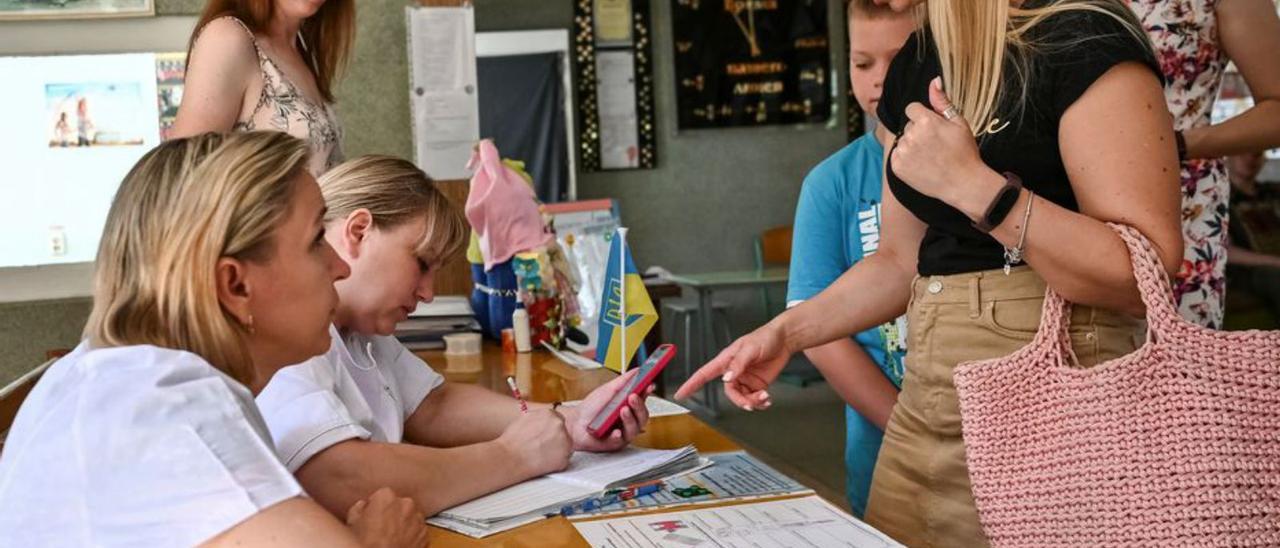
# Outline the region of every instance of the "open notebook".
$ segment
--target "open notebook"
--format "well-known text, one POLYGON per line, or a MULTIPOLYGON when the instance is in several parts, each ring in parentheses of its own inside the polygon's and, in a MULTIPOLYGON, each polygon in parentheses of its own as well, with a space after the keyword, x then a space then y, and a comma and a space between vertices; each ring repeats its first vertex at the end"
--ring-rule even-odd
POLYGON ((606 490, 677 475, 708 465, 710 461, 701 459, 692 445, 673 450, 659 450, 630 447, 614 453, 575 452, 571 457, 569 466, 565 471, 536 478, 443 511, 428 521, 432 524, 478 538, 531 522, 559 512, 562 506, 600 494, 606 490))

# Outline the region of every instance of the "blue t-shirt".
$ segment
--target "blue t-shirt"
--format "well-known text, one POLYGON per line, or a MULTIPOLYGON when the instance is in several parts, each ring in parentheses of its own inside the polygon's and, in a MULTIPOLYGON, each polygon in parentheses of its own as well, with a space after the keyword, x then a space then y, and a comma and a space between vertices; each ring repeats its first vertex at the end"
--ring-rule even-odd
MULTIPOLYGON (((813 297, 825 289, 854 264, 878 250, 881 213, 883 147, 869 132, 823 161, 810 172, 804 181, 795 217, 787 301, 790 306, 813 297)), ((846 493, 853 512, 860 517, 864 513, 872 475, 883 435, 882 431, 851 408, 846 406, 846 493)), ((854 339, 896 386, 901 386, 905 331, 905 321, 900 320, 855 334, 854 339)))

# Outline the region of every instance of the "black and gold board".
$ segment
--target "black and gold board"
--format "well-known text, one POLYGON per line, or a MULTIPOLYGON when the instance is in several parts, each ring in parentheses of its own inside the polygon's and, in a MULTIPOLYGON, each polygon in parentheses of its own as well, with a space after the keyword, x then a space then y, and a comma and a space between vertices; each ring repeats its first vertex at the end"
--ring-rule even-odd
POLYGON ((688 129, 812 123, 824 123, 831 117, 832 102, 827 0, 671 0, 679 129, 688 129))

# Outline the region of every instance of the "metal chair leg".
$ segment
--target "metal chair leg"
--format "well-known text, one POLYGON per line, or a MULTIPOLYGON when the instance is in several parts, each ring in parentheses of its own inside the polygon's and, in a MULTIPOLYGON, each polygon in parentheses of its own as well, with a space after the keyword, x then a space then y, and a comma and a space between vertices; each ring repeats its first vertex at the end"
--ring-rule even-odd
POLYGON ((692 365, 693 348, 694 342, 692 331, 693 331, 693 315, 690 313, 684 313, 684 342, 687 347, 683 349, 685 377, 682 382, 688 380, 692 375, 693 370, 692 365))
POLYGON ((727 348, 733 341, 731 330, 729 323, 730 319, 726 311, 722 309, 715 312, 715 313, 721 320, 720 324, 723 329, 724 339, 722 347, 727 348))

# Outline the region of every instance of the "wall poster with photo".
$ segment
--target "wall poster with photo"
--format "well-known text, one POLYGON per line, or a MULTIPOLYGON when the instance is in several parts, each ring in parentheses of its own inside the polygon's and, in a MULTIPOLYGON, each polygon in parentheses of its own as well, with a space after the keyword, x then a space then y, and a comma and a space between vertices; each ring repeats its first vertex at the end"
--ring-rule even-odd
POLYGON ((47 83, 43 86, 47 119, 53 121, 52 134, 49 139, 49 146, 63 148, 73 147, 132 146, 142 145, 148 127, 146 110, 149 105, 142 95, 141 84, 123 79, 116 81, 92 81, 47 83))
POLYGON ((49 19, 69 19, 119 17, 134 17, 151 16, 155 14, 154 0, 0 0, 0 20, 49 19))

